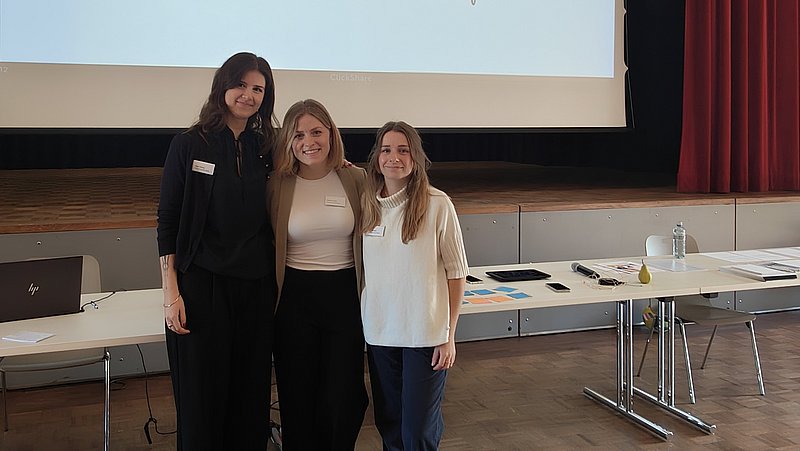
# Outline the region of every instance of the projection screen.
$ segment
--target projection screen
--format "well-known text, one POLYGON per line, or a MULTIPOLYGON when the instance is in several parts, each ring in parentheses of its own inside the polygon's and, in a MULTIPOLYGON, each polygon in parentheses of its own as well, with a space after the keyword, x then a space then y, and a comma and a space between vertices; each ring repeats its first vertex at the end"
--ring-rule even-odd
POLYGON ((230 0, 135 0, 0 0, 0 128, 185 128, 193 122, 208 92, 214 69, 236 51, 251 51, 266 58, 275 71, 278 119, 293 101, 312 97, 325 103, 341 128, 376 128, 386 121, 402 119, 420 128, 625 127, 623 38, 624 0, 337 0, 230 0))

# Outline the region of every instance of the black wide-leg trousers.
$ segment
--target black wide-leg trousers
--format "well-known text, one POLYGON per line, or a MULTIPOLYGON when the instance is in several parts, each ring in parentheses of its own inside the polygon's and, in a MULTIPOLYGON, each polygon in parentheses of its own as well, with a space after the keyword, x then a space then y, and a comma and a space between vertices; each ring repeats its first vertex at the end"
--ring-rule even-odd
POLYGON ((231 449, 263 451, 266 447, 270 432, 269 421, 273 319, 276 291, 273 272, 261 279, 249 280, 215 274, 194 265, 186 272, 178 274, 178 283, 186 308, 188 335, 179 335, 167 329, 166 338, 177 416, 177 449, 186 451, 231 449))
POLYGON ((368 402, 365 386, 364 342, 355 272, 353 268, 335 271, 304 271, 287 267, 281 297, 276 314, 274 355, 284 450, 352 450, 358 437, 368 402))

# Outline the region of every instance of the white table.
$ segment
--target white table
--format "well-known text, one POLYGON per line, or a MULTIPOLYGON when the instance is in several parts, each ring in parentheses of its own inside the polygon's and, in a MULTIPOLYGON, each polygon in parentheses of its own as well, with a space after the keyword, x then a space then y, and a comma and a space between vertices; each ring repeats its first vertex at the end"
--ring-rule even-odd
MULTIPOLYGON (((105 371, 104 439, 104 449, 108 450, 110 434, 110 365, 107 348, 114 346, 160 342, 165 340, 163 313, 163 297, 161 288, 117 293, 94 304, 86 305, 85 311, 81 313, 51 317, 0 323, 0 337, 26 331, 52 333, 56 335, 37 343, 17 343, 0 339, 0 357, 100 348, 106 348, 105 371)), ((82 295, 82 304, 105 297, 110 293, 98 293, 82 295)))
MULTIPOLYGON (((609 302, 617 302, 617 379, 615 400, 611 400, 588 388, 583 389, 587 396, 641 425, 663 439, 669 439, 673 432, 634 412, 633 398, 635 394, 708 433, 713 433, 715 427, 676 407, 674 401, 674 305, 671 299, 675 296, 783 287, 800 285, 799 279, 761 282, 722 272, 717 269, 723 262, 698 254, 687 255, 688 264, 708 269, 700 272, 656 272, 650 285, 639 285, 634 276, 616 277, 631 283, 613 288, 600 288, 589 279, 571 270, 571 261, 472 268, 472 274, 485 280, 483 285, 468 285, 468 290, 501 286, 513 287, 528 294, 530 298, 491 304, 465 304, 462 310, 464 314, 609 302), (658 395, 654 396, 634 387, 633 328, 633 299, 660 298, 659 315, 670 324, 668 337, 659 336, 659 370, 658 395), (570 293, 557 293, 546 288, 544 280, 508 283, 496 282, 486 276, 484 271, 535 267, 552 275, 550 281, 560 282, 572 288, 570 293), (661 343, 666 343, 666 349, 662 348, 661 343)), ((97 308, 87 305, 84 313, 19 321, 0 323, 0 336, 29 331, 55 333, 53 337, 32 345, 0 340, 0 357, 160 342, 165 340, 161 289, 118 292, 97 304, 97 308)), ((104 445, 108 450, 109 441, 110 389, 110 367, 106 359, 105 374, 104 445)), ((587 266, 604 261, 640 261, 642 257, 581 261, 587 266)), ((83 303, 105 297, 107 293, 83 295, 83 303)), ((646 262, 664 257, 647 257, 646 262)))
MULTIPOLYGON (((651 284, 643 285, 638 282, 636 275, 604 274, 630 283, 612 288, 601 287, 593 280, 571 270, 572 261, 522 264, 472 268, 471 274, 484 280, 483 286, 469 285, 467 290, 508 286, 528 294, 530 298, 487 304, 464 304, 462 310, 464 314, 537 308, 579 305, 606 302, 616 302, 617 324, 616 399, 610 399, 589 388, 584 388, 585 395, 640 425, 660 438, 668 440, 673 432, 635 412, 633 400, 635 394, 707 433, 713 433, 716 427, 675 406, 674 391, 674 343, 675 309, 673 298, 679 296, 742 290, 773 288, 800 285, 799 279, 762 282, 719 271, 724 262, 699 254, 691 254, 685 259, 689 265, 705 269, 701 271, 681 272, 658 271, 654 273, 651 284), (659 329, 658 394, 653 395, 634 386, 633 327, 633 299, 659 298, 658 321, 668 321, 666 336, 663 328, 659 329), (517 282, 497 282, 485 275, 486 271, 517 269, 534 268, 552 275, 549 280, 517 282), (569 293, 555 293, 545 286, 547 281, 560 282, 571 288, 569 293)), ((652 261, 666 257, 637 257, 581 261, 587 267, 595 263, 621 261, 652 261)))

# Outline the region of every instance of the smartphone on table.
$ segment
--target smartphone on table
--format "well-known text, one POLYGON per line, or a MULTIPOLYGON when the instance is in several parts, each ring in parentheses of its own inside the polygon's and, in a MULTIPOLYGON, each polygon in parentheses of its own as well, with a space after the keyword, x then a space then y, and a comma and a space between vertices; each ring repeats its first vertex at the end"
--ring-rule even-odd
POLYGON ((467 275, 466 278, 466 283, 471 284, 479 284, 483 282, 482 279, 479 278, 471 275, 467 275))
POLYGON ((556 282, 547 282, 546 286, 553 291, 558 292, 570 292, 570 288, 563 284, 556 282))

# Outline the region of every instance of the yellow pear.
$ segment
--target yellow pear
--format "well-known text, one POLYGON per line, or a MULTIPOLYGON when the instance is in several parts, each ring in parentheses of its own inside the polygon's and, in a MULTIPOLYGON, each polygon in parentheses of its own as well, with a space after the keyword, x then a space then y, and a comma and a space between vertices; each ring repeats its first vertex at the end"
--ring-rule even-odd
POLYGON ((646 284, 650 283, 652 279, 652 276, 648 268, 644 262, 642 261, 641 269, 640 270, 638 274, 638 278, 641 283, 646 284))

